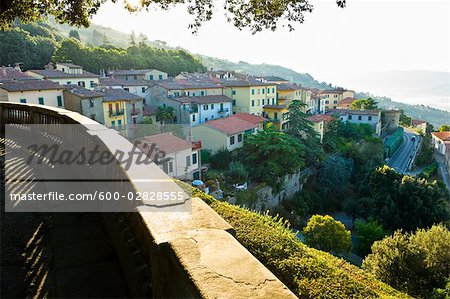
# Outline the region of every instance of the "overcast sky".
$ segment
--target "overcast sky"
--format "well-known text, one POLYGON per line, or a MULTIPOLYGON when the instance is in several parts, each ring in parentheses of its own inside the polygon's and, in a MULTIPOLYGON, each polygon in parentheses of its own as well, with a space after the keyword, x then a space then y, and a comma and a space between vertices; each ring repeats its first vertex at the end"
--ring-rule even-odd
POLYGON ((105 4, 93 19, 94 23, 126 32, 144 33, 151 40, 162 40, 173 46, 180 46, 194 53, 204 54, 236 61, 242 60, 252 63, 264 63, 277 64, 288 67, 300 72, 308 72, 321 81, 336 82, 347 73, 371 70, 425 70, 450 71, 450 1, 410 0, 391 1, 387 0, 347 0, 348 4, 345 9, 339 9, 333 0, 309 0, 314 6, 313 13, 306 15, 306 23, 296 25, 293 33, 281 27, 277 32, 266 31, 253 35, 247 30, 239 31, 226 21, 220 0, 218 0, 213 20, 204 24, 197 35, 192 35, 187 27, 192 18, 181 5, 166 12, 152 10, 135 14, 124 11, 122 2, 105 4))

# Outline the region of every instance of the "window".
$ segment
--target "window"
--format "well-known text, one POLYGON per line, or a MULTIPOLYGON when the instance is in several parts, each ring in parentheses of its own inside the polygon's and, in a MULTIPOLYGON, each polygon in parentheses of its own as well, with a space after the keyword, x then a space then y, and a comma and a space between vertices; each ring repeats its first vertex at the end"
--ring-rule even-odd
POLYGON ((236 91, 234 89, 232 92, 232 95, 236 95, 236 91))
POLYGON ((325 104, 329 104, 329 101, 327 100, 326 99, 325 104))
POLYGON ((352 115, 349 115, 348 118, 350 120, 352 120, 352 115))
POLYGON ((276 99, 272 98, 272 105, 275 105, 275 100, 276 99))
POLYGON ((272 88, 272 93, 275 93, 275 88, 272 88))
POLYGON ((194 113, 192 116, 192 121, 195 122, 196 120, 196 116, 194 113))
POLYGON ((211 104, 211 109, 214 109, 214 104, 211 104))
POLYGON ((186 156, 186 165, 187 167, 191 166, 191 156, 186 156))
POLYGON ((141 88, 142 93, 145 93, 146 88, 144 87, 141 88))
POLYGON ((153 75, 149 75, 149 80, 154 80, 154 76, 153 75))
POLYGON ((230 139, 230 145, 234 145, 235 141, 235 136, 231 136, 230 139))
POLYGON ((201 91, 201 96, 204 96, 205 94, 205 92, 203 91, 201 91))
POLYGON ((95 85, 94 81, 90 81, 90 86, 92 89, 95 85))
POLYGON ((372 121, 372 116, 368 116, 368 120, 371 121, 372 121))
POLYGON ((274 119, 277 120, 278 118, 278 113, 276 112, 274 112, 274 119))
POLYGON ((118 128, 120 129, 122 126, 122 120, 119 119, 118 122, 118 128))
POLYGON ((255 93, 255 90, 253 88, 252 90, 252 95, 256 94, 255 93))
POLYGON ((94 100, 90 99, 89 101, 89 105, 90 107, 94 107, 94 100))
POLYGON ((197 164, 197 153, 193 153, 192 156, 192 164, 197 164))
POLYGON ((159 75, 159 80, 162 80, 163 79, 163 75, 159 75))
POLYGON ((207 111, 208 109, 208 105, 204 105, 203 108, 203 110, 207 111))
POLYGON ((358 120, 362 120, 362 116, 358 116, 358 120))
POLYGON ((20 99, 20 103, 26 103, 27 102, 26 99, 20 99))
POLYGON ((83 81, 79 81, 78 84, 79 86, 84 87, 85 87, 85 82, 83 81))
POLYGON ((208 120, 208 118, 205 118, 205 122, 209 121, 208 120))
POLYGON ((63 106, 62 101, 62 96, 57 96, 57 105, 59 106, 63 106))
POLYGON ((44 105, 44 98, 43 97, 39 97, 38 100, 39 104, 44 105))
POLYGON ((232 105, 235 106, 236 106, 236 100, 233 100, 232 105))
POLYGON ((71 81, 67 81, 67 85, 70 85, 71 83, 71 81))
POLYGON ((137 75, 133 75, 133 79, 136 80, 137 80, 137 75))
POLYGON ((252 102, 252 107, 256 106, 255 105, 255 101, 253 99, 252 101, 251 104, 252 102))
POLYGON ((265 105, 265 99, 262 99, 262 105, 265 105))
POLYGON ((243 135, 242 134, 238 134, 238 142, 242 142, 242 137, 243 135))
POLYGON ((129 92, 129 88, 124 88, 125 91, 129 92))
POLYGON ((262 89, 262 94, 266 93, 265 92, 265 88, 262 89))
POLYGON ((114 128, 115 126, 115 121, 113 121, 115 120, 111 121, 111 127, 114 128))
POLYGON ((169 167, 169 172, 172 173, 173 171, 173 163, 171 160, 169 163, 168 161, 169 167))
POLYGON ((336 101, 335 99, 334 104, 337 104, 337 100, 336 101))

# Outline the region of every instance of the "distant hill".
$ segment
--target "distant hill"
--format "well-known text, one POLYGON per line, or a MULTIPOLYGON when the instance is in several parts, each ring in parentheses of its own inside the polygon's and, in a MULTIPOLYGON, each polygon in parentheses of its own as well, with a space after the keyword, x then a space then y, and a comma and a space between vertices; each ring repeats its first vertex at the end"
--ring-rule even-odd
POLYGON ((236 63, 228 60, 212 57, 200 55, 201 60, 208 69, 213 69, 220 70, 218 69, 233 70, 253 75, 264 75, 262 76, 271 75, 278 76, 284 78, 308 88, 319 88, 321 89, 332 88, 331 84, 329 84, 315 80, 309 73, 300 73, 288 68, 279 65, 263 64, 252 64, 242 61, 236 63))

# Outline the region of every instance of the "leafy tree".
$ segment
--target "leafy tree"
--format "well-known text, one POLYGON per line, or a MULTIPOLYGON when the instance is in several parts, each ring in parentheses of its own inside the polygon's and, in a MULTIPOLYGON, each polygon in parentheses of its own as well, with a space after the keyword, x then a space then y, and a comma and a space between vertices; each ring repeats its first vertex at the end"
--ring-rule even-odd
POLYGON ((401 110, 401 114, 400 116, 399 123, 403 126, 408 127, 412 125, 412 119, 411 117, 406 115, 403 110, 401 110))
POLYGON ((232 156, 230 151, 229 150, 225 148, 220 148, 215 154, 211 156, 210 160, 211 164, 211 167, 215 169, 227 169, 232 160, 232 156))
POLYGON ((299 139, 274 129, 272 124, 268 124, 263 131, 246 136, 243 148, 240 149, 240 156, 243 163, 249 171, 252 178, 259 181, 267 183, 276 189, 284 180, 284 176, 295 172, 301 169, 304 165, 304 161, 302 154, 304 147, 300 142, 299 139))
POLYGON ((322 186, 324 195, 328 197, 340 195, 348 189, 350 181, 351 176, 354 168, 354 164, 352 160, 339 156, 329 156, 322 164, 319 170, 318 175, 318 183, 322 186))
POLYGON ((374 110, 378 109, 377 102, 373 99, 369 97, 370 98, 364 99, 359 99, 353 102, 352 105, 352 109, 353 109, 362 110, 360 109, 369 110, 374 110))
POLYGON ((450 271, 450 232, 448 228, 441 224, 433 226, 428 230, 421 229, 412 234, 396 231, 393 236, 387 237, 380 241, 375 242, 372 247, 372 253, 367 256, 363 262, 363 267, 369 271, 381 280, 396 288, 413 296, 424 298, 431 298, 434 288, 445 288, 450 271))
POLYGON ((371 175, 369 185, 372 202, 367 205, 371 208, 370 216, 381 223, 386 228, 392 230, 402 228, 409 231, 419 228, 427 227, 435 223, 449 220, 450 216, 448 204, 449 196, 448 192, 445 187, 435 181, 429 183, 424 179, 416 178, 398 173, 387 165, 376 169, 371 175))
POLYGON ((248 177, 248 172, 245 167, 241 162, 237 161, 232 161, 229 165, 227 174, 226 174, 231 184, 241 184, 245 183, 248 177))
POLYGON ((427 134, 423 136, 423 141, 421 146, 420 151, 415 161, 415 164, 420 167, 420 166, 424 166, 429 164, 433 162, 433 156, 434 150, 432 146, 431 139, 432 139, 431 134, 427 134))
POLYGON ((383 239, 387 234, 383 227, 375 221, 364 222, 358 219, 355 223, 357 233, 358 243, 358 252, 361 257, 364 257, 371 252, 371 247, 374 242, 383 239))
POLYGON ((294 136, 306 139, 309 138, 317 138, 317 134, 313 127, 313 123, 308 119, 308 115, 303 111, 306 105, 298 100, 294 100, 289 104, 288 111, 288 117, 290 125, 287 132, 294 136))
POLYGON ((159 123, 163 124, 167 122, 170 122, 174 120, 176 116, 173 107, 166 107, 161 106, 157 107, 156 118, 161 122, 159 123))
POLYGON ((438 129, 439 132, 450 131, 450 125, 441 125, 438 129))
POLYGON ((201 160, 202 164, 206 164, 210 162, 211 156, 212 155, 210 150, 205 149, 201 149, 200 152, 201 160))
POLYGON ((79 32, 76 30, 70 30, 69 34, 69 38, 74 38, 80 41, 81 41, 81 39, 79 35, 79 32))
POLYGON ((330 216, 313 215, 306 226, 303 230, 303 234, 307 245, 325 251, 337 254, 350 251, 352 246, 350 233, 341 222, 335 220, 330 216))
MULTIPOLYGON (((228 19, 234 26, 240 29, 249 28, 255 33, 265 29, 276 30, 280 22, 286 21, 289 29, 293 30, 293 22, 304 23, 304 13, 312 12, 313 7, 308 0, 281 0, 276 2, 270 1, 260 1, 226 0, 223 7, 227 13, 228 19)), ((25 22, 35 21, 49 15, 54 15, 59 22, 72 25, 89 27, 89 18, 96 14, 99 8, 107 0, 47 0, 37 7, 25 1, 6 0, 2 0, 2 13, 0 16, 0 29, 6 28, 13 22, 16 17, 21 18, 25 22)), ((211 19, 215 9, 213 0, 189 0, 185 1, 173 0, 146 0, 140 2, 140 5, 134 6, 127 2, 126 8, 130 11, 134 11, 147 8, 150 6, 155 6, 165 10, 169 10, 175 5, 183 3, 187 3, 187 9, 188 13, 194 16, 194 21, 188 26, 196 33, 202 23, 211 19)), ((338 7, 345 7, 346 0, 337 0, 338 7)))

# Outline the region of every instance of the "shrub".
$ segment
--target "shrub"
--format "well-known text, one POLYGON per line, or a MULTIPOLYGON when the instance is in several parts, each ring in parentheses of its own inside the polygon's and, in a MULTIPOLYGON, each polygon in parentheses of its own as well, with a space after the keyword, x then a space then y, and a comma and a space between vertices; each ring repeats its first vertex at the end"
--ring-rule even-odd
POLYGON ((312 247, 328 252, 339 253, 349 252, 352 245, 350 231, 347 231, 344 225, 340 222, 335 220, 330 216, 313 215, 308 222, 307 226, 303 230, 303 234, 305 239, 305 243, 312 247))
POLYGON ((212 155, 210 150, 205 149, 201 149, 200 151, 200 155, 202 164, 206 164, 210 162, 211 156, 212 155))
POLYGON ((227 169, 232 160, 232 157, 231 152, 226 149, 227 148, 224 148, 220 149, 213 155, 210 158, 211 167, 217 169, 227 169))
POLYGON ((371 247, 374 242, 382 239, 386 236, 386 232, 380 224, 375 221, 371 221, 366 223, 362 221, 358 220, 355 223, 357 233, 358 243, 358 254, 362 257, 364 257, 371 252, 371 247))

